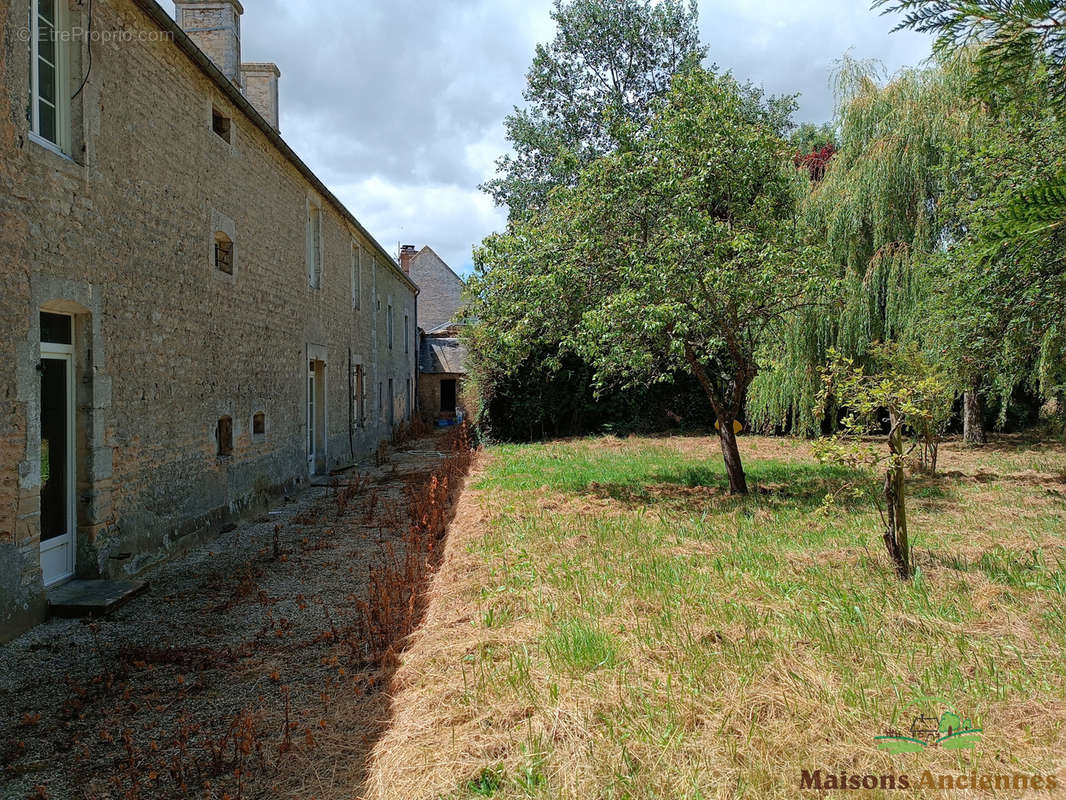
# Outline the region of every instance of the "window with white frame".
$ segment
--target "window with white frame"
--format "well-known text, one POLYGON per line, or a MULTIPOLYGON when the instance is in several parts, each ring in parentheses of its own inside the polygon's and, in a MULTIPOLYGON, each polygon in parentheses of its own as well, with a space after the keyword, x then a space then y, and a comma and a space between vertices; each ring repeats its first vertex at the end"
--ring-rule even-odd
POLYGON ((28 113, 31 132, 37 137, 65 152, 69 151, 70 143, 69 109, 68 42, 64 32, 66 28, 66 10, 64 0, 31 0, 30 7, 30 93, 28 113))
POLYGON ((353 240, 351 252, 351 282, 352 304, 353 309, 359 309, 361 305, 362 263, 362 249, 358 243, 353 240))
POLYGON ((322 226, 322 210, 317 204, 309 202, 308 207, 307 238, 307 273, 310 288, 321 289, 323 253, 322 226))

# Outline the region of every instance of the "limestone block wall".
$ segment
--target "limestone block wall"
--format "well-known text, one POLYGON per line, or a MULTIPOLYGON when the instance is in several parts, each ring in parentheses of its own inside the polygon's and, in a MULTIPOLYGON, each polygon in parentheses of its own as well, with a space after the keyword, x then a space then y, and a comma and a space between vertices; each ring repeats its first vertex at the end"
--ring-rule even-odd
POLYGON ((419 298, 419 325, 426 331, 430 331, 455 320, 457 313, 463 307, 462 294, 464 286, 462 281, 440 257, 428 246, 422 248, 410 261, 410 275, 421 290, 419 298))
POLYGON ((441 415, 441 381, 446 380, 456 380, 457 408, 463 408, 463 384, 465 375, 461 373, 422 373, 419 378, 418 390, 419 394, 419 407, 423 416, 428 419, 438 419, 441 415))
MULTIPOLYGON (((1 0, 0 97, 0 641, 41 619, 44 607, 39 559, 40 479, 39 313, 44 309, 75 315, 76 451, 79 576, 115 577, 136 572, 276 491, 305 483, 309 476, 307 403, 309 358, 324 364, 325 469, 352 463, 391 433, 388 410, 378 404, 377 386, 393 381, 393 422, 404 420, 415 378, 415 288, 378 244, 364 236, 190 57, 174 44, 135 0, 95 0, 93 28, 127 33, 125 41, 94 42, 92 71, 72 110, 72 152, 61 156, 31 138, 25 117, 29 52, 17 34, 27 18, 29 0, 1 0), (308 278, 307 249, 309 203, 322 210, 321 277, 317 289, 308 278), (224 230, 234 243, 233 275, 214 268, 215 230, 224 230), (233 418, 233 453, 220 458, 215 431, 221 416, 233 418), (358 419, 353 377, 358 364, 365 373, 365 420, 358 419), (213 111, 231 121, 229 143, 212 130, 213 111), (362 264, 361 295, 356 309, 352 281, 355 264, 362 264), (252 433, 256 413, 265 417, 265 433, 252 433), (409 314, 411 343, 403 342, 403 314, 409 314), (393 313, 393 346, 388 343, 388 307, 393 313)), ((71 24, 86 26, 86 5, 69 0, 71 24)), ((87 63, 84 41, 72 46, 70 69, 87 63)))

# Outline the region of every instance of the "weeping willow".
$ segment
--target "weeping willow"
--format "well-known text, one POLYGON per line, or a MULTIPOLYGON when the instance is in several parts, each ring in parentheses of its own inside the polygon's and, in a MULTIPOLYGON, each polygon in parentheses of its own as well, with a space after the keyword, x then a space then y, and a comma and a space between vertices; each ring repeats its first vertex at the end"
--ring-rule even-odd
POLYGON ((827 350, 831 347, 862 362, 873 343, 890 340, 915 342, 920 336, 923 304, 931 287, 930 256, 946 247, 950 222, 942 216, 940 205, 945 162, 953 157, 958 142, 968 140, 983 122, 981 110, 967 98, 965 74, 960 63, 904 71, 885 83, 874 64, 845 58, 837 72, 837 129, 841 144, 822 181, 813 186, 802 207, 800 222, 809 238, 823 252, 838 278, 805 308, 782 322, 780 334, 763 353, 762 368, 749 393, 748 412, 753 425, 808 435, 818 432, 813 410, 827 350))

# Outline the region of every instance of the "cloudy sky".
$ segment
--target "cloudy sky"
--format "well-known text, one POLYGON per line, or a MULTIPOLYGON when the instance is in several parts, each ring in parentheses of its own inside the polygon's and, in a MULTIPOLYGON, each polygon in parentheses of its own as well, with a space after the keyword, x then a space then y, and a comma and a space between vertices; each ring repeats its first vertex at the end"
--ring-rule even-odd
MULTIPOLYGON (((501 120, 520 99, 536 43, 552 39, 551 0, 243 0, 242 45, 244 61, 274 61, 281 69, 281 131, 286 140, 390 252, 400 244, 430 245, 461 274, 469 271, 472 245, 503 224, 505 216, 476 186, 492 174, 494 159, 507 149, 501 120)), ((764 87, 768 93, 801 93, 798 121, 826 121, 832 116, 833 101, 829 81, 834 61, 851 47, 856 57, 879 59, 890 72, 928 57, 929 39, 910 33, 889 34, 893 21, 869 10, 869 0, 700 0, 700 28, 712 62, 764 87)))

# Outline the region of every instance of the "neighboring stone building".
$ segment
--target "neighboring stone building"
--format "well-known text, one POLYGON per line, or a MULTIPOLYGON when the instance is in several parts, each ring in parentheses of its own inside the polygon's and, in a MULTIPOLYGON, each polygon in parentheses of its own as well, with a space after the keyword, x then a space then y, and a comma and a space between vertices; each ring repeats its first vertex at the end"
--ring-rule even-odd
POLYGON ((463 383, 466 373, 466 349, 459 336, 458 326, 446 326, 436 331, 421 333, 419 369, 419 408, 425 416, 432 418, 453 418, 461 405, 463 383))
POLYGON ((418 321, 420 328, 419 389, 419 408, 425 416, 432 418, 445 418, 454 417, 459 407, 465 373, 466 350, 459 337, 459 325, 456 318, 463 305, 462 294, 464 287, 462 279, 427 245, 418 252, 411 244, 401 247, 400 263, 419 287, 418 306, 418 321))
POLYGON ((241 63, 239 0, 180 0, 175 21, 153 0, 0 0, 0 254, 0 641, 44 618, 47 587, 73 576, 114 578, 134 574, 160 558, 211 535, 236 514, 372 451, 413 409, 417 357, 416 284, 281 139, 278 130, 278 70, 274 65, 241 63))
POLYGON ((418 301, 419 308, 418 323, 421 329, 428 332, 433 331, 455 322, 457 314, 463 307, 462 295, 464 288, 463 280, 427 245, 417 252, 412 245, 403 245, 400 254, 400 264, 420 289, 418 301))

